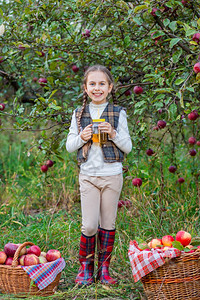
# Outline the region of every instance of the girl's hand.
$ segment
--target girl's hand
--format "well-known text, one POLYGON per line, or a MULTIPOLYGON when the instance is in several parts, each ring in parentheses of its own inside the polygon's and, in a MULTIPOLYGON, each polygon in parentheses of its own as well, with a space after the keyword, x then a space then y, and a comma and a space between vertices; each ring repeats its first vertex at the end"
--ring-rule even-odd
POLYGON ((84 128, 80 135, 81 139, 85 141, 87 141, 91 139, 92 137, 92 124, 90 124, 84 128))
POLYGON ((103 132, 107 133, 109 136, 109 138, 113 139, 115 137, 116 133, 116 132, 113 127, 112 127, 110 123, 106 122, 103 122, 99 124, 98 128, 103 132))

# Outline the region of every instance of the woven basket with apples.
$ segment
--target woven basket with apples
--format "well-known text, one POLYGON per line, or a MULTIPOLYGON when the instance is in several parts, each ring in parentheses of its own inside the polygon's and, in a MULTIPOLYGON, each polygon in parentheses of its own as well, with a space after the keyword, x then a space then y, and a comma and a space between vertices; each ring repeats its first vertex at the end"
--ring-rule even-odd
POLYGON ((181 251, 181 255, 175 258, 167 259, 165 263, 148 274, 141 278, 142 283, 148 300, 159 300, 163 299, 172 300, 187 300, 200 299, 200 240, 197 238, 192 239, 191 234, 182 230, 176 234, 175 238, 170 235, 163 236, 161 239, 157 238, 152 239, 149 243, 142 243, 137 246, 142 251, 151 251, 158 248, 158 252, 170 250, 172 247, 181 251))
POLYGON ((48 286, 41 290, 37 287, 22 267, 34 266, 36 265, 40 267, 42 263, 43 264, 47 264, 61 258, 61 254, 59 250, 51 249, 46 252, 42 252, 39 246, 36 245, 31 242, 26 242, 22 244, 9 243, 4 246, 4 250, 0 252, 0 292, 5 294, 30 295, 46 296, 54 294, 57 288, 61 274, 61 272, 57 274, 56 278, 48 286))

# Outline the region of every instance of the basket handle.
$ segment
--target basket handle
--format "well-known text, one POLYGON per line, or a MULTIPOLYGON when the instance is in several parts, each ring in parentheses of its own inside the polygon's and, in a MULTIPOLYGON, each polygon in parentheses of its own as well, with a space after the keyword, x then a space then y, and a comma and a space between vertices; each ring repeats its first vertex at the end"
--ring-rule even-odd
POLYGON ((28 245, 32 246, 33 245, 35 244, 31 242, 25 242, 19 246, 16 251, 13 258, 12 265, 10 266, 14 267, 18 266, 18 258, 20 253, 22 249, 28 245))

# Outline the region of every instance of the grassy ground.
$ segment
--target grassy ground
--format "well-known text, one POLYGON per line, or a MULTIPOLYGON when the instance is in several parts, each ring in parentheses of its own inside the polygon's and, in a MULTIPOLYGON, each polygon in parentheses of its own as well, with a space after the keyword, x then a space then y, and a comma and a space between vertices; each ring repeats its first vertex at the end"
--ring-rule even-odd
MULTIPOLYGON (((118 211, 116 226, 116 239, 110 269, 111 275, 119 279, 119 285, 115 287, 102 286, 99 282, 84 288, 79 288, 73 283, 79 266, 78 253, 80 234, 81 218, 78 183, 78 169, 76 163, 76 158, 74 154, 68 154, 63 150, 64 161, 51 157, 55 162, 54 166, 45 175, 40 171, 40 167, 47 158, 44 152, 36 147, 29 149, 30 141, 36 137, 25 134, 18 136, 0 134, 1 143, 0 162, 0 250, 7 242, 22 243, 28 240, 39 245, 44 251, 54 247, 60 250, 66 262, 66 267, 63 272, 57 293, 53 296, 44 298, 53 299, 105 299, 145 299, 141 282, 134 283, 129 262, 128 251, 130 240, 148 241, 152 238, 168 234, 174 235, 179 229, 189 231, 193 237, 200 235, 199 222, 199 187, 198 178, 193 175, 195 170, 199 168, 198 157, 186 159, 182 146, 180 145, 179 159, 180 165, 178 174, 172 174, 167 171, 170 163, 170 158, 167 154, 167 149, 159 156, 147 157, 144 153, 136 154, 134 150, 125 161, 124 165, 128 166, 128 170, 124 175, 124 186, 120 199, 132 201, 132 205, 129 209, 124 207, 118 211), (143 181, 141 188, 134 188, 131 179, 135 177, 141 177, 143 181), (178 176, 184 176, 186 182, 181 185, 177 183, 178 176)), ((1 299, 16 299, 13 296, 0 295, 1 299)), ((39 299, 38 295, 32 298, 39 299)))

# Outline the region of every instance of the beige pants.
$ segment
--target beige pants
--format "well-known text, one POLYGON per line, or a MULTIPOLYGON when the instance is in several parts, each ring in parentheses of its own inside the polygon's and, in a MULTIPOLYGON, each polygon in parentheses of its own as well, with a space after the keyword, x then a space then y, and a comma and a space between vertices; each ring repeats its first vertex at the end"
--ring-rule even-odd
POLYGON ((117 213, 118 202, 120 195, 123 183, 123 175, 121 174, 110 176, 90 176, 79 174, 79 179, 81 199, 82 221, 82 233, 88 236, 93 236, 97 232, 99 224, 102 229, 112 230, 115 229, 115 224, 117 213))

